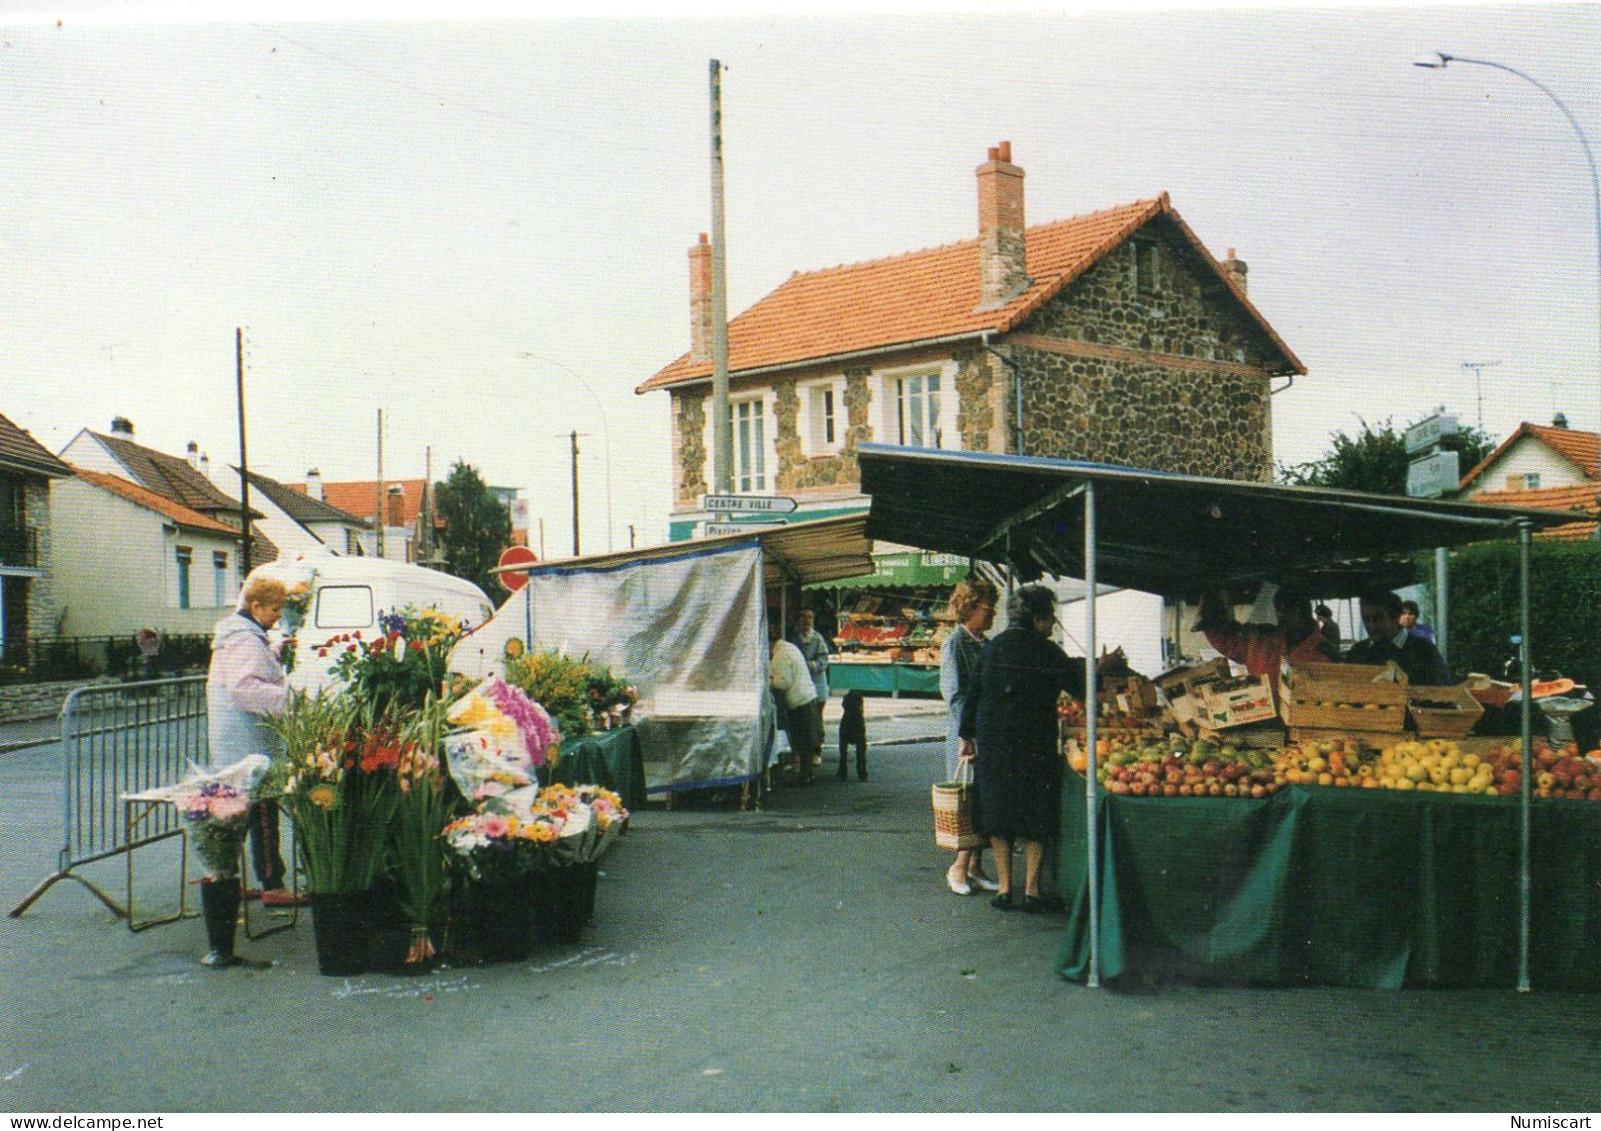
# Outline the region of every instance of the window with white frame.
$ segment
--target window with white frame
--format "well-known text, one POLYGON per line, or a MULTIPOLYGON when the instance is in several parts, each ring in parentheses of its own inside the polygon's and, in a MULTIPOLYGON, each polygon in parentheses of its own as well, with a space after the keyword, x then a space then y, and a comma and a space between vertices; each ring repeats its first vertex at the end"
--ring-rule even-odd
POLYGON ((833 381, 802 387, 801 398, 803 413, 803 437, 807 454, 812 456, 827 455, 837 452, 842 444, 846 420, 841 391, 833 381))
POLYGON ((903 377, 897 380, 897 443, 910 447, 939 448, 943 446, 941 407, 941 375, 937 372, 903 377))
POLYGON ((175 550, 177 599, 179 609, 191 608, 190 575, 193 553, 192 547, 179 545, 175 550))
POLYGON ((732 485, 735 493, 750 493, 766 491, 767 487, 766 433, 762 399, 749 399, 729 403, 729 409, 732 426, 733 466, 732 485))

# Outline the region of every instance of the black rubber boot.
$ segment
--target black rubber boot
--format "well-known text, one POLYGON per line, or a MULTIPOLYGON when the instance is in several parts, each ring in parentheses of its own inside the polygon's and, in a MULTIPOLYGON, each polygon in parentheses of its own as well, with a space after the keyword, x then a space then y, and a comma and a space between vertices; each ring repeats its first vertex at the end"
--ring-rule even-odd
POLYGON ((206 928, 209 951, 201 960, 202 965, 214 968, 223 968, 239 964, 241 960, 235 956, 233 948, 241 897, 240 880, 235 877, 213 878, 200 885, 202 907, 206 928))

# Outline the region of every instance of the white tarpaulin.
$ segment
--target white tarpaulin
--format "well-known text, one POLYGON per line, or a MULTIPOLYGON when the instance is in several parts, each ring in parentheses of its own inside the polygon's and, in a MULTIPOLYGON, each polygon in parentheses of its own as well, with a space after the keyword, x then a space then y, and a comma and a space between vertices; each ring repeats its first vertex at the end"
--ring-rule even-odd
POLYGON ((721 546, 689 546, 684 552, 601 566, 552 564, 531 569, 527 585, 451 653, 450 669, 477 678, 500 673, 507 642, 516 637, 532 648, 594 659, 629 679, 641 695, 636 710, 649 792, 741 784, 759 776, 767 762, 771 715, 761 546, 753 540, 721 546))

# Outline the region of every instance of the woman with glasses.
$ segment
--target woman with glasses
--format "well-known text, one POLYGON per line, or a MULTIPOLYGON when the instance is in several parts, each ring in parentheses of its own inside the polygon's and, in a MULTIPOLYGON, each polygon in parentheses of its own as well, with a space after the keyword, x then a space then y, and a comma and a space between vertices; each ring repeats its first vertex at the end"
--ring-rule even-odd
MULTIPOLYGON (((945 753, 945 781, 953 781, 958 771, 960 742, 958 729, 969 686, 989 631, 993 625, 998 594, 994 585, 980 577, 969 577, 958 583, 949 599, 949 608, 957 624, 941 647, 940 689, 948 710, 948 729, 945 753)), ((970 895, 974 888, 992 892, 998 890, 998 885, 983 873, 981 848, 958 850, 954 861, 947 871, 947 884, 951 891, 960 895, 970 895)))

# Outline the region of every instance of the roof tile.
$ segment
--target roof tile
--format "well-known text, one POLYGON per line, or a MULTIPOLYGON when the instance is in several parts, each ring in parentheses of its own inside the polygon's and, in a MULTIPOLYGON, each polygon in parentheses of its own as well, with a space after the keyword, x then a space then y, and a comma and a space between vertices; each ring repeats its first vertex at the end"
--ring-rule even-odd
POLYGON ((178 503, 127 479, 79 467, 72 467, 77 476, 89 483, 118 495, 187 528, 238 537, 239 531, 178 503))

